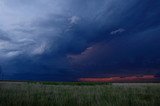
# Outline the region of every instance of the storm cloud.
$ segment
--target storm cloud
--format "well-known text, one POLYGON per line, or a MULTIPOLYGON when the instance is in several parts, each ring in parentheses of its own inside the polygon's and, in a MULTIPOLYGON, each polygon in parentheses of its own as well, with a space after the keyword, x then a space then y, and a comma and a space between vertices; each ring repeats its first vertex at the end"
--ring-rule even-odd
POLYGON ((103 0, 99 1, 95 0, 87 0, 83 1, 79 0, 29 0, 25 1, 19 0, 1 0, 0 5, 0 64, 6 79, 36 80, 72 81, 74 81, 81 77, 93 76, 97 75, 106 74, 154 74, 159 72, 160 67, 160 42, 159 44, 160 36, 160 18, 159 20, 160 12, 160 1, 156 0, 153 1, 149 0, 144 1, 134 0, 103 0))

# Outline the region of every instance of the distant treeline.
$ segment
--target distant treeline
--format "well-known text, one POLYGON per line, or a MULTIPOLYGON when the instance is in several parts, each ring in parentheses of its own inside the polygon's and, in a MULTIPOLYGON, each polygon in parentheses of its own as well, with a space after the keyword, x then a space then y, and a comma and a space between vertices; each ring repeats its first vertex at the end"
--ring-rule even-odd
POLYGON ((111 85, 111 83, 105 82, 28 82, 26 83, 33 84, 37 84, 50 85, 87 85, 91 86, 94 85, 92 86, 97 85, 111 85))

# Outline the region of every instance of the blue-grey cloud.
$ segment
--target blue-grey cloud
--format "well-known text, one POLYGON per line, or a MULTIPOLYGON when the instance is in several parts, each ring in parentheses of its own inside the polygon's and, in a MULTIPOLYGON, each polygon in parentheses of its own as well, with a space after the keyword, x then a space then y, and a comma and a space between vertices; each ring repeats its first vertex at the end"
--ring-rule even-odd
POLYGON ((81 76, 87 76, 88 74, 93 75, 95 73, 112 73, 116 74, 122 72, 126 74, 131 73, 138 73, 141 69, 140 73, 145 73, 146 70, 155 70, 159 69, 159 45, 158 40, 160 40, 159 35, 160 16, 159 7, 160 2, 158 0, 152 1, 148 0, 144 1, 134 0, 103 0, 99 1, 95 0, 92 1, 88 0, 84 1, 76 0, 71 0, 67 1, 63 0, 30 0, 26 1, 16 0, 14 2, 10 0, 1 0, 0 3, 0 24, 0 63, 6 75, 6 78, 15 79, 52 80, 74 80, 81 76))

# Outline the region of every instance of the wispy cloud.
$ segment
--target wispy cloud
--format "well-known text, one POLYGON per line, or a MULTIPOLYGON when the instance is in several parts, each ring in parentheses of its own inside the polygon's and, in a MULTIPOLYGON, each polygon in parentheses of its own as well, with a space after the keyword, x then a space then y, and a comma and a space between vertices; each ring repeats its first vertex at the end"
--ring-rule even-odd
POLYGON ((122 28, 118 28, 120 29, 115 30, 110 33, 112 35, 119 34, 126 31, 126 30, 122 28))

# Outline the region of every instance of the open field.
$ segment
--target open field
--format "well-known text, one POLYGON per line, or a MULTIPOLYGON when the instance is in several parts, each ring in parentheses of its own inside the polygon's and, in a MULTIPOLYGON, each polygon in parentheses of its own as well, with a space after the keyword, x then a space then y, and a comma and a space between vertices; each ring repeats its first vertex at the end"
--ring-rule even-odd
POLYGON ((28 82, 0 82, 0 106, 160 106, 160 84, 158 83, 115 83, 111 84, 105 83, 62 83, 40 82, 28 82))

